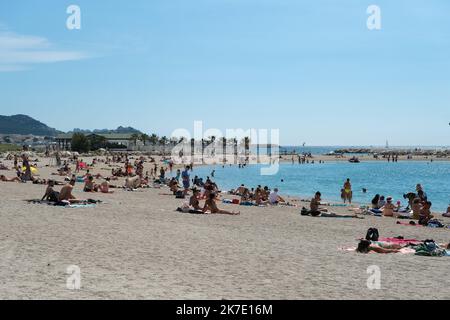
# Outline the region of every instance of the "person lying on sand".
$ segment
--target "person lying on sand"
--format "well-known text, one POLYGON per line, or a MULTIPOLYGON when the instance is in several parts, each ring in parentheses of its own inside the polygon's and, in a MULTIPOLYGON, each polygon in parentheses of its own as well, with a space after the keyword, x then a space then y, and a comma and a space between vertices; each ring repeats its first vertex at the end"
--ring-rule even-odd
POLYGON ((0 175, 0 181, 5 182, 19 182, 23 181, 18 177, 10 178, 8 178, 4 175, 0 175))
POLYGON ((371 241, 363 239, 364 240, 361 240, 356 249, 356 252, 361 253, 381 253, 385 254, 390 253, 398 253, 403 246, 396 244, 392 244, 384 245, 383 242, 376 242, 372 243, 371 241))
POLYGON ((215 193, 211 193, 206 201, 203 209, 203 213, 205 213, 209 210, 212 214, 225 214, 234 215, 238 215, 240 214, 239 210, 238 212, 222 210, 218 208, 215 202, 216 195, 215 193))

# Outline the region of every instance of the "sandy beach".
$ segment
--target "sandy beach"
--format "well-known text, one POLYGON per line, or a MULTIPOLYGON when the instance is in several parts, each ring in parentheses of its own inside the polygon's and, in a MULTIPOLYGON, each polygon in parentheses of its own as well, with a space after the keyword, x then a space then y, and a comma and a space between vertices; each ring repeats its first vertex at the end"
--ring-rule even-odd
MULTIPOLYGON (((377 227, 382 237, 402 236, 406 238, 433 239, 437 242, 449 242, 449 230, 397 225, 395 219, 366 216, 362 219, 314 218, 300 215, 298 207, 281 206, 264 208, 219 204, 223 208, 242 211, 240 216, 216 215, 193 215, 174 211, 184 201, 167 195, 169 189, 142 189, 132 192, 118 189, 112 194, 88 194, 81 192, 82 184, 77 182, 75 195, 81 198, 92 198, 104 201, 94 207, 82 208, 68 208, 28 203, 23 200, 43 197, 45 185, 0 182, 2 196, 0 200, 0 299, 446 299, 450 298, 449 258, 422 257, 409 254, 360 254, 340 249, 357 246, 357 238, 364 237, 368 228, 377 227), (77 265, 81 272, 81 290, 66 289, 67 266, 77 265), (381 290, 369 290, 367 286, 367 267, 377 264, 381 271, 381 290)), ((41 178, 49 178, 56 168, 47 166, 49 158, 38 163, 41 178)), ((98 164, 92 173, 108 174, 107 165, 98 164)), ((333 212, 350 213, 345 207, 332 207, 333 212)), ((13 176, 13 171, 0 171, 8 176, 13 176)))

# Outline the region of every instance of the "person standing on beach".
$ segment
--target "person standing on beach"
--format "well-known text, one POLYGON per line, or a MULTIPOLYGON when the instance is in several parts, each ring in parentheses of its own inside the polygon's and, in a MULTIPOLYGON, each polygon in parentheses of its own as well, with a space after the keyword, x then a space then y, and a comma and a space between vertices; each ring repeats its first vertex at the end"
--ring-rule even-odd
POLYGON ((25 168, 25 171, 22 177, 22 181, 30 181, 32 180, 32 176, 31 169, 28 158, 26 155, 24 155, 22 156, 23 164, 22 166, 25 168))
POLYGON ((344 184, 344 195, 343 199, 345 204, 347 199, 350 204, 351 204, 352 200, 352 188, 351 183, 349 177, 344 184))
POLYGON ((190 176, 189 174, 190 166, 186 166, 184 171, 181 173, 182 181, 184 189, 184 193, 185 195, 187 194, 190 187, 190 176))

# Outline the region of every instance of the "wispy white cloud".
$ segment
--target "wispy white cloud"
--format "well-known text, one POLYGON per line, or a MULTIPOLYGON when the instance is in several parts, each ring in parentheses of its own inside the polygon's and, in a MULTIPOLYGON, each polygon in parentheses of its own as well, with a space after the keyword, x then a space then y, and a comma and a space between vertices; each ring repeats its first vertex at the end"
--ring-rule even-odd
POLYGON ((29 69, 31 65, 45 63, 54 63, 58 62, 79 60, 89 58, 86 53, 79 51, 60 50, 54 49, 55 46, 47 39, 43 37, 24 35, 6 31, 0 31, 0 72, 11 72, 29 69))

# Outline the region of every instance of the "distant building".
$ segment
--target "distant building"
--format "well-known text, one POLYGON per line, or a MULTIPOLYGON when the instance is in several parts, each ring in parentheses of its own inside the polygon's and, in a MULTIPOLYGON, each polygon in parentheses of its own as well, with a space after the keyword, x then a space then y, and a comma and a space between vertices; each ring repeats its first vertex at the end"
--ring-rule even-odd
MULTIPOLYGON (((94 136, 95 135, 104 137, 109 143, 123 145, 128 149, 134 143, 132 140, 132 134, 118 134, 114 133, 108 134, 93 133, 91 134, 86 134, 86 137, 94 136)), ((55 139, 58 145, 61 150, 71 150, 71 145, 73 133, 67 133, 65 134, 61 134, 57 135, 55 139)))

